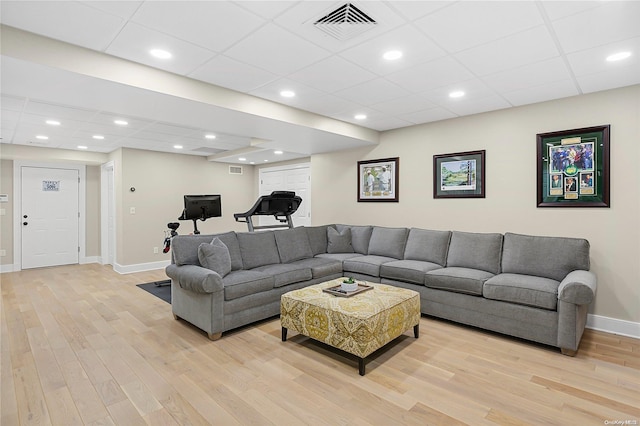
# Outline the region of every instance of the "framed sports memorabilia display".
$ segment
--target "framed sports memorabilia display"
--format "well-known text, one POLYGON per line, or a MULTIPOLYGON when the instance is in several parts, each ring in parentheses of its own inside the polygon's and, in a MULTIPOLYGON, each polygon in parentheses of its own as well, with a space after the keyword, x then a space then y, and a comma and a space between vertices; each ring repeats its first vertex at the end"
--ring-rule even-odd
POLYGON ((433 198, 485 198, 485 150, 474 151, 437 155, 433 155, 433 198))
POLYGON ((399 157, 382 159, 358 161, 358 202, 369 201, 399 202, 399 157))
POLYGON ((537 148, 537 207, 610 207, 609 191, 610 157, 610 125, 592 127, 537 134, 536 140, 537 148))

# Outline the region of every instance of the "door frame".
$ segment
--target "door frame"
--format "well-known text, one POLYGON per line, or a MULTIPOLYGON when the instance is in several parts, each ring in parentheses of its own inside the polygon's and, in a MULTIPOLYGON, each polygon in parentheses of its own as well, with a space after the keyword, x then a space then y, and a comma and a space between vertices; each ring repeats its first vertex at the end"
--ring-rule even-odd
MULTIPOLYGON (((277 166, 263 166, 258 169, 257 180, 257 187, 258 197, 260 197, 261 189, 263 173, 275 172, 279 171, 292 170, 298 169, 307 168, 309 172, 309 178, 311 178, 311 162, 306 162, 302 163, 296 163, 277 166)), ((308 198, 309 206, 308 210, 310 223, 312 219, 311 200, 312 196, 311 191, 311 185, 309 185, 309 196, 308 198)))
POLYGON ((78 258, 80 264, 86 263, 86 166, 82 164, 60 163, 51 163, 19 160, 15 160, 13 166, 13 195, 14 199, 13 208, 13 240, 14 238, 13 251, 14 259, 13 270, 18 271, 22 270, 22 229, 20 216, 22 207, 22 175, 21 171, 22 167, 30 167, 54 169, 61 169, 76 170, 80 179, 79 184, 78 204, 80 216, 79 220, 78 241, 80 249, 78 258))
POLYGON ((116 251, 117 247, 116 240, 116 224, 117 226, 115 203, 115 161, 110 161, 101 165, 101 222, 100 220, 101 228, 100 232, 101 238, 101 248, 100 261, 101 265, 110 264, 114 267, 116 262, 116 251), (110 216, 112 217, 114 222, 113 227, 113 235, 109 236, 109 225, 108 221, 110 216), (109 259, 109 243, 113 241, 113 247, 111 247, 113 254, 113 259, 109 259), (109 179, 113 179, 113 193, 109 194, 109 179), (109 202, 110 196, 113 203, 109 202))

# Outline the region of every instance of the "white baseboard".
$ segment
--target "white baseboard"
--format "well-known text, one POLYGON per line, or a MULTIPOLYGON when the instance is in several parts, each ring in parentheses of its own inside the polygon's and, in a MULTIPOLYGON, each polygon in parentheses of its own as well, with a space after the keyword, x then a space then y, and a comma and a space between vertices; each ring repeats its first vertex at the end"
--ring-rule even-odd
POLYGON ((163 269, 170 264, 170 260, 146 263, 130 265, 121 265, 113 263, 113 270, 121 274, 127 274, 136 272, 140 272, 154 270, 163 269))
POLYGON ((79 260, 79 264, 99 263, 100 263, 100 257, 98 256, 89 256, 91 257, 86 257, 82 258, 79 260))
POLYGON ((619 335, 640 339, 640 323, 623 320, 607 317, 596 315, 588 314, 586 327, 587 328, 619 335))
POLYGON ((6 273, 13 272, 16 270, 14 265, 12 264, 8 264, 4 265, 0 265, 0 273, 6 273))

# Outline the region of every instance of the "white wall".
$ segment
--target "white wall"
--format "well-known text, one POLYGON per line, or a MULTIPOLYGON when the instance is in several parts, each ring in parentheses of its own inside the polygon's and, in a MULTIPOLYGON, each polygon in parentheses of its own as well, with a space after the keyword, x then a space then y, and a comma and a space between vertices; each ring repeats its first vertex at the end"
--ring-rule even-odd
POLYGON ((640 323, 640 175, 637 171, 640 154, 640 85, 626 88, 384 132, 376 148, 312 156, 313 224, 340 223, 417 227, 478 232, 507 232, 587 238, 591 244, 591 267, 598 277, 598 291, 591 314, 640 323), (611 124, 611 208, 536 208, 536 133, 611 124), (475 150, 486 149, 486 199, 433 199, 433 155, 475 150), (400 157, 400 201, 396 203, 357 203, 356 164, 358 160, 400 157))

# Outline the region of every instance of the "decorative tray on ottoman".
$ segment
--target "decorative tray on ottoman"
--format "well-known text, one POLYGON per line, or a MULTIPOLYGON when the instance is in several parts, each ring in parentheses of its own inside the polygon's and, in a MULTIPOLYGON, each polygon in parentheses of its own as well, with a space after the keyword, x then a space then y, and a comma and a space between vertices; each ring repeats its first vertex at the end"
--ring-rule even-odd
POLYGON ((363 292, 369 290, 373 289, 373 286, 366 285, 358 282, 358 288, 353 291, 343 291, 340 284, 335 286, 330 287, 323 289, 323 293, 324 292, 340 297, 350 297, 363 292))

